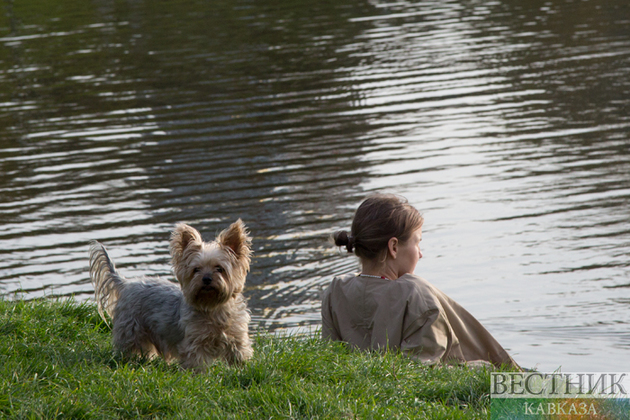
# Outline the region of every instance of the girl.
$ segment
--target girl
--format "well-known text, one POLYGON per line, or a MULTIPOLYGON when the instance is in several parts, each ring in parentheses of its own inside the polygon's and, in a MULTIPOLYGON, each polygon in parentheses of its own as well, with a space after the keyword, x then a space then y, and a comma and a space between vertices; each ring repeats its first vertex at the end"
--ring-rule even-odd
POLYGON ((483 326, 465 309, 427 281, 413 273, 417 263, 422 256, 419 244, 422 238, 423 219, 419 212, 402 197, 379 194, 370 197, 362 203, 356 212, 350 233, 343 231, 336 232, 333 236, 336 246, 345 246, 349 253, 353 252, 360 258, 361 272, 335 278, 323 294, 322 307, 322 337, 334 340, 343 341, 363 350, 398 349, 408 356, 429 364, 453 362, 465 362, 477 364, 508 365, 520 370, 517 364, 483 326))

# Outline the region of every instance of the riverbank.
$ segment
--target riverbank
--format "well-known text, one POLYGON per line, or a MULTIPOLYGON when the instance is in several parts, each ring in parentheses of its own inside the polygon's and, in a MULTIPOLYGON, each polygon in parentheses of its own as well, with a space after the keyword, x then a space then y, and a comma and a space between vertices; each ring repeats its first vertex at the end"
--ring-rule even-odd
POLYGON ((74 418, 97 419, 126 418, 184 419, 191 418, 240 419, 295 418, 394 418, 467 419, 488 418, 490 374, 484 370, 462 368, 426 367, 395 354, 378 355, 353 352, 338 343, 324 342, 315 337, 285 337, 277 335, 259 334, 254 337, 255 357, 242 368, 233 368, 220 363, 213 365, 207 374, 194 374, 160 360, 124 359, 112 350, 110 330, 100 318, 94 304, 52 300, 7 302, 0 300, 0 417, 16 419, 27 418, 74 418))

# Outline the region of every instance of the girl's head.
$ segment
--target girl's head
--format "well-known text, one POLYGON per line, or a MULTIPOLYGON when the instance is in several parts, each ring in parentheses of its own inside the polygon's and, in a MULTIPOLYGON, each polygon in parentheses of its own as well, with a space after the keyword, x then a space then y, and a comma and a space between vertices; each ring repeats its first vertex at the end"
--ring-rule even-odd
POLYGON ((345 246, 348 252, 353 252, 363 261, 368 261, 372 263, 383 263, 387 260, 389 239, 396 238, 399 243, 406 243, 422 226, 424 220, 416 208, 410 205, 405 198, 390 194, 376 194, 369 197, 360 205, 355 214, 350 233, 341 230, 332 235, 337 246, 345 246))

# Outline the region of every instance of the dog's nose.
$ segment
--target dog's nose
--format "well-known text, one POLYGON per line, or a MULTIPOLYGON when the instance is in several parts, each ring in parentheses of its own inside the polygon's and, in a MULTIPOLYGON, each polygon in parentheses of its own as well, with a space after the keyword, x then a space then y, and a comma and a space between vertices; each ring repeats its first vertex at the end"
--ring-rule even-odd
POLYGON ((210 284, 212 281, 212 277, 210 276, 204 276, 202 279, 203 283, 206 285, 210 285, 210 284))

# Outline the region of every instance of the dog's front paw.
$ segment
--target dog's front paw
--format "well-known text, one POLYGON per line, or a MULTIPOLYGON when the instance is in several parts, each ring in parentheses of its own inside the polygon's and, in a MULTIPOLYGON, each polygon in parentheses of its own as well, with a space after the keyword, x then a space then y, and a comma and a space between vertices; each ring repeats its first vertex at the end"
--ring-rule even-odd
POLYGON ((208 365, 212 363, 210 362, 212 361, 200 360, 196 357, 187 357, 183 356, 180 360, 180 367, 185 370, 191 370, 197 373, 204 373, 208 370, 208 365))
POLYGON ((253 356, 253 350, 251 346, 242 346, 244 347, 236 346, 232 346, 224 357, 226 362, 231 365, 243 365, 247 361, 253 356))

